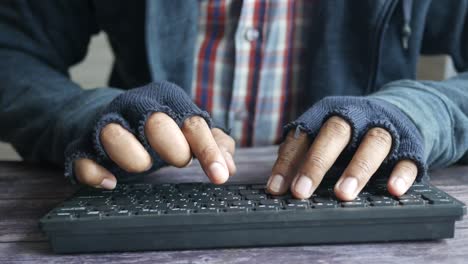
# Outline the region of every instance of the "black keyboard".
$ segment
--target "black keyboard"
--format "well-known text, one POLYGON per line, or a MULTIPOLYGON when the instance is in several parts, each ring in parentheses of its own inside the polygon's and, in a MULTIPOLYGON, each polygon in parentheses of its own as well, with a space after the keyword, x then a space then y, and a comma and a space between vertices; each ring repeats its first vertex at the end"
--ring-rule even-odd
POLYGON ((393 197, 388 194, 384 183, 368 185, 356 199, 350 202, 343 202, 336 199, 333 193, 331 184, 326 187, 320 187, 310 199, 303 200, 295 199, 289 194, 281 196, 274 196, 265 192, 265 185, 258 184, 248 185, 226 185, 222 186, 200 183, 154 185, 146 184, 118 185, 114 191, 86 188, 78 191, 74 196, 52 210, 40 220, 41 228, 49 237, 53 250, 60 253, 118 251, 185 249, 228 247, 295 245, 326 243, 443 239, 454 237, 454 222, 461 219, 466 212, 465 205, 432 185, 419 183, 413 185, 407 193, 400 197, 393 197))

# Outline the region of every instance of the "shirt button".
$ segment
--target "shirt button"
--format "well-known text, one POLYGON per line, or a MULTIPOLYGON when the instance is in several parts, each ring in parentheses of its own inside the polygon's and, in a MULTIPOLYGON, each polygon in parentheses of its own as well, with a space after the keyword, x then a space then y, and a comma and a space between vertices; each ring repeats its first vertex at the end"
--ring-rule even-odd
POLYGON ((248 115, 247 111, 243 110, 237 110, 234 115, 235 120, 240 121, 246 119, 248 115))
POLYGON ((252 28, 248 28, 245 30, 245 34, 244 36, 246 40, 251 42, 257 40, 259 38, 260 34, 258 30, 254 28, 250 27, 252 28))

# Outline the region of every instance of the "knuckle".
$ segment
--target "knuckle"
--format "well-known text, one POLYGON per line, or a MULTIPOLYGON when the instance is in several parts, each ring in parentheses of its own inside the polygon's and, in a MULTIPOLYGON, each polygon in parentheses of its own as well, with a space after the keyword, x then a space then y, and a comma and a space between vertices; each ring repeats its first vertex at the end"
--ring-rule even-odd
POLYGON ((227 142, 227 145, 233 149, 235 148, 235 140, 233 138, 229 137, 228 136, 226 140, 227 140, 226 144, 227 142))
POLYGON ((307 166, 309 166, 312 168, 317 170, 321 173, 325 173, 327 170, 326 162, 322 155, 318 154, 313 154, 308 158, 308 162, 307 166))
POLYGON ((224 150, 228 152, 233 153, 235 150, 235 143, 233 139, 231 138, 225 138, 227 139, 219 140, 218 143, 219 147, 224 150))
POLYGON ((289 144, 286 142, 282 144, 281 143, 278 153, 278 158, 281 160, 290 161, 293 159, 294 155, 297 151, 298 147, 296 144, 289 144))
POLYGON ((293 156, 291 155, 283 154, 279 154, 275 163, 274 168, 275 171, 283 171, 287 170, 287 169, 293 161, 293 156))
POLYGON ((203 117, 199 116, 193 116, 189 118, 188 118, 184 121, 184 125, 183 127, 190 130, 198 130, 206 126, 207 126, 206 122, 203 117))
POLYGON ((218 129, 213 129, 212 132, 214 138, 220 147, 226 148, 226 150, 233 150, 235 147, 235 142, 233 138, 223 132, 217 132, 218 129))
POLYGON ((363 159, 358 159, 353 162, 354 169, 353 172, 354 176, 358 178, 368 178, 372 171, 372 166, 369 160, 363 159))
POLYGON ((347 121, 339 117, 333 116, 325 122, 324 126, 324 130, 325 129, 338 136, 349 136, 351 133, 351 128, 347 121))
POLYGON ((387 146, 391 145, 392 141, 392 137, 388 131, 382 128, 376 127, 378 128, 372 128, 367 134, 368 137, 377 144, 381 146, 387 146))
POLYGON ((198 158, 200 161, 204 161, 207 162, 215 158, 215 157, 218 152, 218 151, 217 147, 213 146, 207 146, 203 148, 202 148, 200 152, 198 154, 198 158))

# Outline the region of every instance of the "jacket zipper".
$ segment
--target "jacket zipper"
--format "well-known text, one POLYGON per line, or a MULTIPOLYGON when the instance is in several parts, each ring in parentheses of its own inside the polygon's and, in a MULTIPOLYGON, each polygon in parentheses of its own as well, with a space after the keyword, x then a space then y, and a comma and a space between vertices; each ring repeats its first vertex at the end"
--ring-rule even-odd
POLYGON ((367 95, 368 94, 374 91, 374 88, 376 80, 378 67, 379 63, 380 53, 384 35, 386 29, 390 19, 395 11, 398 1, 399 0, 392 0, 387 6, 381 19, 376 31, 375 40, 376 45, 372 51, 370 73, 366 91, 367 91, 367 95))

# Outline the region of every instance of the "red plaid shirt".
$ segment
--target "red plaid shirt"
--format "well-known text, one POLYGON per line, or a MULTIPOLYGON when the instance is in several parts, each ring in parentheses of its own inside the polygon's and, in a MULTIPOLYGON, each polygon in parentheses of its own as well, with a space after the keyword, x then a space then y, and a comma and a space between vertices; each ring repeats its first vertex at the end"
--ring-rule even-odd
POLYGON ((192 90, 193 98, 197 105, 211 114, 216 125, 224 126, 231 129, 231 135, 240 146, 266 145, 278 143, 281 137, 284 124, 297 117, 298 101, 302 84, 302 59, 304 55, 303 36, 308 32, 311 25, 309 16, 313 1, 303 0, 206 0, 199 3, 199 22, 192 90))

